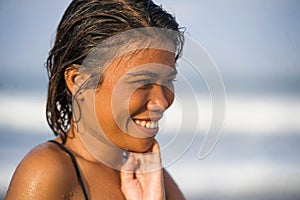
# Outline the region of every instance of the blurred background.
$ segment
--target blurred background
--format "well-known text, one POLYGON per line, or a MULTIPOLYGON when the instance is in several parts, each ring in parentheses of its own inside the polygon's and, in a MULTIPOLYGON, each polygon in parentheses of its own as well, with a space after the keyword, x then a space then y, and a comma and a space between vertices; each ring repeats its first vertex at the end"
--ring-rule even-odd
MULTIPOLYGON (((201 129, 195 137, 189 133, 179 133, 174 137, 172 133, 159 135, 162 146, 168 146, 170 139, 176 137, 183 141, 192 141, 174 162, 167 167, 188 199, 281 199, 292 200, 300 199, 300 48, 300 1, 296 0, 190 0, 186 1, 160 0, 156 3, 162 4, 165 9, 174 14, 182 26, 186 28, 186 34, 204 48, 218 67, 223 78, 226 90, 226 119, 221 137, 212 152, 205 159, 199 159, 199 150, 204 138, 205 128, 201 129)), ((47 74, 44 65, 47 55, 55 36, 55 31, 61 17, 70 0, 26 0, 0 0, 0 70, 0 198, 3 198, 13 173, 18 164, 31 148, 54 137, 47 125, 45 118, 45 106, 47 91, 47 74)), ((199 112, 202 116, 211 115, 209 95, 207 92, 199 93, 199 112)), ((203 123, 209 124, 209 119, 204 119, 203 123)), ((201 79, 198 84, 206 86, 201 79)), ((179 106, 175 102, 174 110, 179 106)))

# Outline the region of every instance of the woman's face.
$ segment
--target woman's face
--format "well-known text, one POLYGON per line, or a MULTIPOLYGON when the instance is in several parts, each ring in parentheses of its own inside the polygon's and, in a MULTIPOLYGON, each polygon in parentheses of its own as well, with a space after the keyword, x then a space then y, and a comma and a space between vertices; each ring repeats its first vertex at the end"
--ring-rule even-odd
POLYGON ((113 144, 122 149, 135 152, 145 152, 150 149, 154 141, 155 136, 159 130, 158 123, 164 112, 172 103, 174 99, 173 86, 173 81, 176 75, 175 62, 175 55, 171 52, 159 49, 146 49, 134 54, 126 55, 116 59, 109 65, 104 73, 103 81, 100 87, 96 89, 95 96, 95 110, 98 122, 104 134, 113 144))

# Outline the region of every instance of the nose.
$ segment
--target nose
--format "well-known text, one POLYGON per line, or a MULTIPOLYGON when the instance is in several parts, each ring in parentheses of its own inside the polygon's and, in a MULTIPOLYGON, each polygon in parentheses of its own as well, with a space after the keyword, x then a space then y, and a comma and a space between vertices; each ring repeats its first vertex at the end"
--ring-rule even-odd
POLYGON ((147 109, 151 111, 155 111, 164 112, 169 106, 168 98, 166 92, 163 87, 164 86, 158 85, 154 85, 151 90, 151 92, 149 100, 147 104, 147 109))

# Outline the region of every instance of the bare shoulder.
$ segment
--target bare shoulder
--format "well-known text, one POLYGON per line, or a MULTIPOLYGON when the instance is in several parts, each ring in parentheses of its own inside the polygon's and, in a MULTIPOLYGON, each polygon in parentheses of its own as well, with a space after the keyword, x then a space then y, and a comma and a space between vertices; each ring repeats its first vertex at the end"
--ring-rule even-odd
POLYGON ((70 162, 68 157, 54 145, 49 143, 45 143, 36 147, 28 153, 18 166, 14 174, 9 187, 6 198, 7 200, 12 199, 34 199, 61 199, 64 194, 68 191, 70 191, 74 182, 74 174, 70 167, 70 162))
POLYGON ((164 182, 165 186, 167 200, 183 200, 185 199, 183 195, 183 194, 178 186, 174 180, 171 176, 167 171, 166 169, 163 169, 164 182))

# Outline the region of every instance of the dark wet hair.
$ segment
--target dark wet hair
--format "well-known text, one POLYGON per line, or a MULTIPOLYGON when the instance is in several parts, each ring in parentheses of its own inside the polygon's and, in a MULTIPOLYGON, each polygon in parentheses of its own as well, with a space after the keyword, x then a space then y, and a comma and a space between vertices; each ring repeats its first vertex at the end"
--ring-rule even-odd
POLYGON ((48 94, 46 110, 47 120, 49 125, 56 135, 60 136, 65 143, 67 132, 70 125, 70 121, 72 117, 72 95, 67 88, 64 77, 65 69, 73 64, 81 65, 84 60, 92 49, 106 39, 119 33, 128 30, 146 27, 154 27, 172 30, 180 33, 177 38, 173 39, 174 44, 177 49, 176 59, 181 54, 183 43, 183 35, 181 29, 173 16, 165 11, 162 7, 157 5, 150 0, 73 0, 65 12, 58 27, 56 34, 56 38, 53 47, 49 53, 46 65, 49 77, 48 94))

